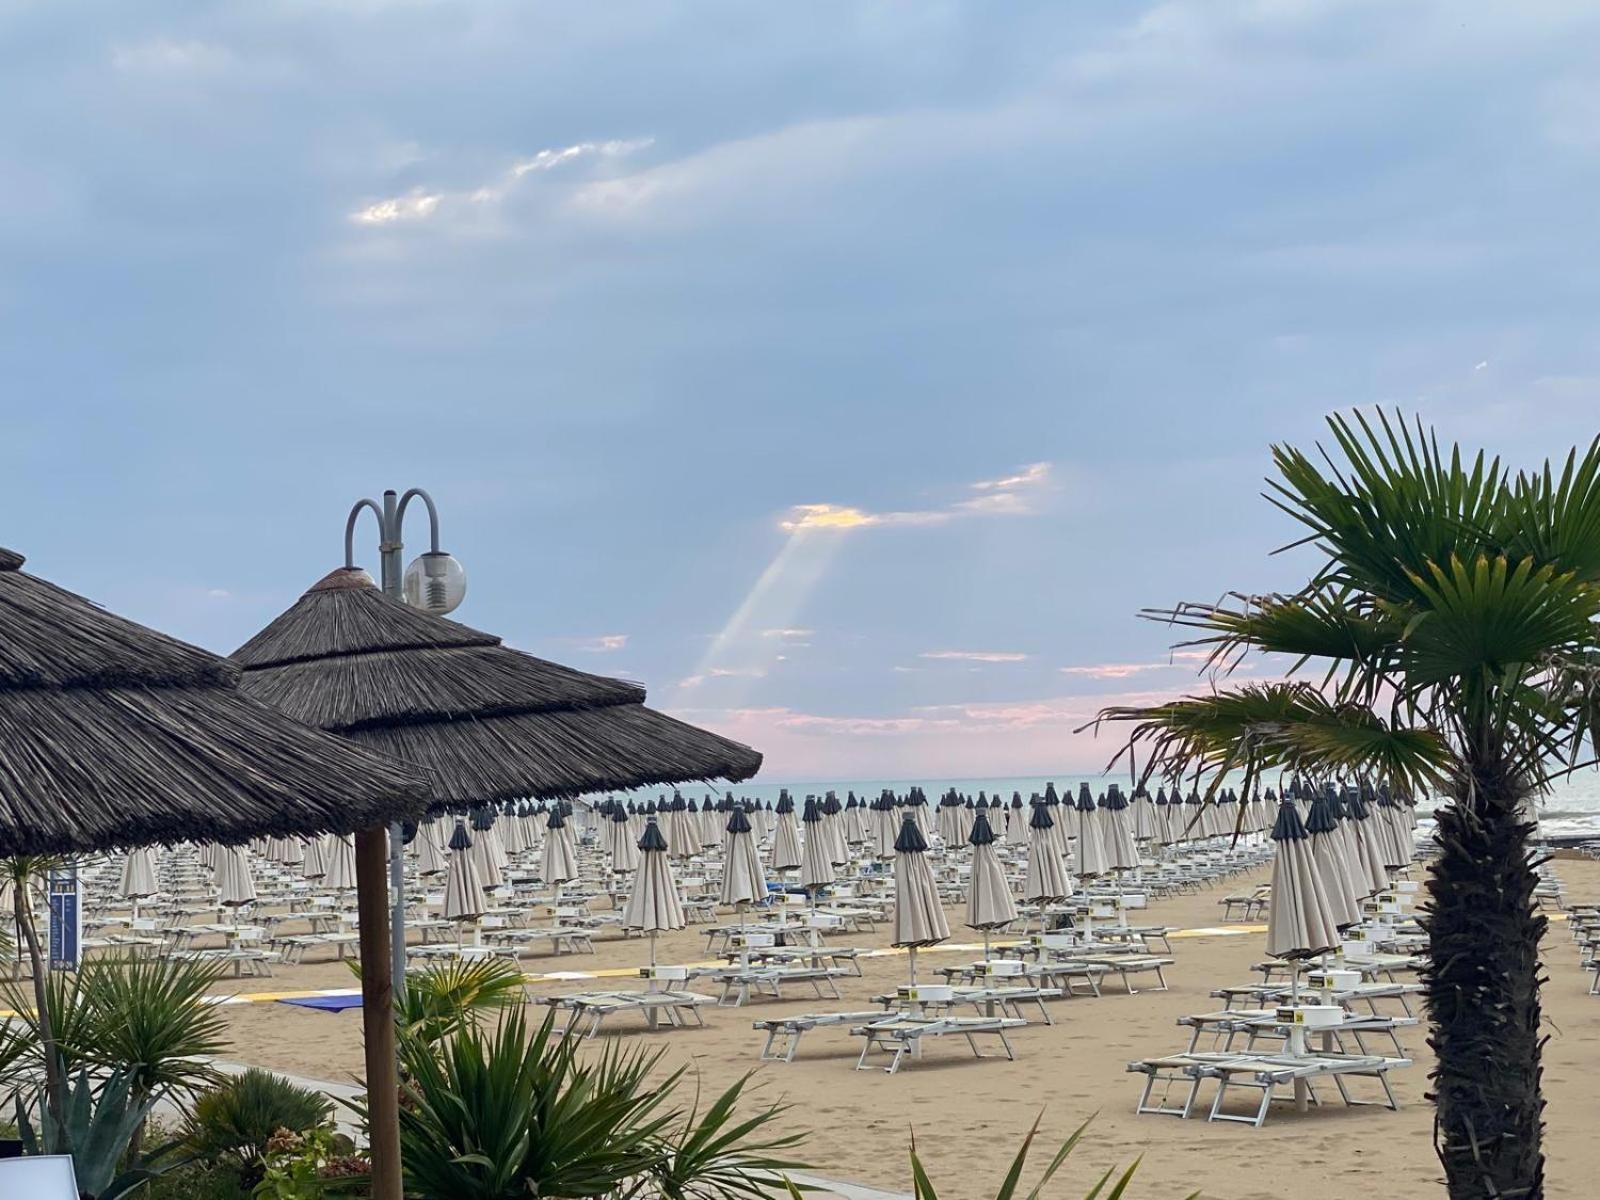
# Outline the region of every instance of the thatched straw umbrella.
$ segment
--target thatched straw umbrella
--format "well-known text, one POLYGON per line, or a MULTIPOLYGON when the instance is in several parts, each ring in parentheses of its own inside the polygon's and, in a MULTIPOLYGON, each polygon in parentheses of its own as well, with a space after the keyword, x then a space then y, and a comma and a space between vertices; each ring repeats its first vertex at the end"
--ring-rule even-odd
POLYGON ((433 783, 435 806, 456 808, 528 797, 554 798, 712 778, 747 779, 760 767, 758 752, 646 708, 643 687, 584 673, 505 647, 499 638, 407 606, 386 596, 360 568, 338 568, 237 651, 246 691, 305 722, 425 769, 433 783))
MULTIPOLYGON (((584 673, 505 647, 500 638, 408 606, 382 592, 364 570, 348 565, 332 571, 236 652, 247 692, 295 718, 420 768, 430 780, 435 811, 526 798, 568 798, 612 790, 717 778, 740 780, 753 776, 762 761, 755 751, 644 707, 645 691, 638 685, 584 673)), ((372 1091, 385 1090, 384 1109, 369 1115, 384 1131, 375 1141, 375 1172, 386 1177, 378 1200, 399 1195, 386 1176, 398 1173, 398 1118, 385 1089, 368 1079, 372 1091)), ((372 830, 374 863, 383 855, 384 831, 372 830)), ((398 971, 392 960, 383 972, 391 977, 398 971)))
MULTIPOLYGON (((93 852, 126 846, 196 840, 232 845, 257 837, 346 832, 419 816, 427 794, 414 771, 284 718, 280 713, 240 691, 238 668, 216 656, 109 613, 82 598, 22 571, 23 557, 0 548, 0 816, 0 857, 93 852)), ((31 957, 41 957, 25 891, 18 889, 14 907, 31 957)), ((47 1097, 59 1114, 62 1092, 56 1055, 46 1052, 47 1097)), ((368 1015, 391 1027, 390 997, 367 993, 368 1015)), ((43 997, 43 971, 34 972, 44 1042, 54 1045, 43 997)), ((389 1082, 394 1080, 392 1049, 384 1050, 389 1082)))

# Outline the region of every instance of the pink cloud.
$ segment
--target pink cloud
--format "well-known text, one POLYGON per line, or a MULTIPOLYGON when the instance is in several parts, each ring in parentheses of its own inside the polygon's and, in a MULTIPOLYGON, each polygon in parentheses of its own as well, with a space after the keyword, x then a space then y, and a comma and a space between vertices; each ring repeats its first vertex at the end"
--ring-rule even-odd
POLYGON ((978 651, 938 650, 919 653, 919 658, 933 660, 949 660, 988 663, 1013 663, 1026 661, 1030 657, 1027 653, 1004 651, 978 651))

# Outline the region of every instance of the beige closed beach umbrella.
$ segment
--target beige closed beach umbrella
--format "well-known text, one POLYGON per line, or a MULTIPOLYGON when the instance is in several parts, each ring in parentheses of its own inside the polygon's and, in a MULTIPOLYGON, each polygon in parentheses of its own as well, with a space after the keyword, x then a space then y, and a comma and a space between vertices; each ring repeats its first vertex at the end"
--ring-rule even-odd
POLYGON ((132 848, 124 861, 119 884, 119 893, 132 902, 132 916, 136 922, 139 918, 139 900, 157 894, 158 886, 154 851, 151 846, 132 848))
POLYGON ((1087 784, 1080 787, 1075 809, 1074 827, 1077 837, 1075 872, 1083 881, 1108 874, 1112 868, 1106 845, 1100 810, 1096 806, 1087 784))
POLYGON ((1324 795, 1313 799, 1303 822, 1310 839, 1312 858, 1324 887, 1337 926, 1341 931, 1361 921, 1359 896, 1344 849, 1345 841, 1341 838, 1330 804, 1324 795))
POLYGON ((119 884, 119 893, 124 897, 135 901, 156 894, 158 889, 154 848, 146 846, 131 848, 124 861, 119 884))
POLYGON ((218 864, 217 877, 219 906, 237 908, 256 902, 256 893, 246 851, 242 845, 222 848, 218 864))
POLYGON ((494 889, 503 886, 502 857, 495 854, 493 828, 493 814, 481 806, 473 811, 470 818, 468 835, 471 842, 471 853, 477 869, 480 885, 486 889, 494 889))
POLYGON ((578 865, 570 828, 563 813, 561 804, 557 803, 551 807, 546 827, 546 833, 541 860, 541 877, 546 883, 558 886, 578 878, 578 865))
POLYGON ((648 935, 650 946, 650 965, 655 967, 658 932, 680 930, 687 924, 670 863, 667 843, 657 823, 656 816, 648 816, 645 831, 638 844, 640 864, 635 873, 632 889, 623 910, 622 923, 624 929, 641 931, 648 935))
POLYGON ((1340 947, 1341 939, 1335 909, 1314 860, 1310 836, 1295 804, 1286 801, 1280 808, 1271 836, 1276 845, 1272 874, 1266 950, 1273 957, 1293 961, 1318 956, 1340 947))
POLYGON ((1042 933, 1044 926, 1044 910, 1046 906, 1072 895, 1072 887, 1067 875, 1063 858, 1057 851, 1055 840, 1051 833, 1054 823, 1049 807, 1043 803, 1035 803, 1028 829, 1028 842, 1023 894, 1024 901, 1039 906, 1042 933))
POLYGON ((949 937, 949 928, 943 910, 936 881, 926 855, 927 841, 913 813, 907 812, 894 846, 894 886, 895 904, 892 945, 907 948, 910 984, 917 983, 916 957, 918 949, 939 943, 949 937))
POLYGON ((324 886, 337 891, 353 890, 356 886, 356 869, 354 843, 350 836, 329 834, 323 839, 323 849, 326 872, 323 879, 324 886))
POLYGON ((314 882, 323 880, 327 873, 327 866, 325 849, 326 843, 323 837, 314 837, 306 840, 303 861, 301 865, 301 873, 304 878, 314 882))
POLYGON ((803 849, 801 869, 801 882, 814 904, 817 891, 836 882, 836 872, 828 852, 828 840, 823 831, 825 819, 813 797, 807 797, 802 820, 806 833, 803 849))
POLYGON ((733 809, 728 818, 726 829, 728 833, 720 899, 722 903, 737 908, 766 901, 767 886, 751 824, 741 805, 733 809))
POLYGON ((640 857, 637 841, 639 835, 632 833, 632 822, 625 807, 620 804, 613 808, 611 816, 612 834, 611 848, 612 870, 616 873, 630 873, 638 869, 640 857))
POLYGON ((871 841, 874 857, 881 860, 887 860, 893 857, 893 847, 898 831, 898 822, 896 814, 896 806, 891 795, 885 793, 873 807, 873 819, 871 825, 871 841))
POLYGON ((444 918, 457 924, 458 946, 461 940, 459 927, 466 922, 475 922, 489 907, 479 874, 477 858, 472 854, 473 843, 464 821, 458 820, 448 844, 450 852, 445 891, 444 918))
POLYGON ((1097 811, 1101 823, 1104 843, 1111 869, 1118 871, 1133 870, 1138 867, 1139 861, 1129 809, 1129 801, 1114 784, 1108 791, 1103 804, 1097 811))
POLYGON ((431 818, 420 823, 415 841, 418 858, 418 870, 421 875, 431 875, 444 873, 447 869, 447 861, 442 844, 438 820, 431 818))
MULTIPOLYGON (((771 855, 771 868, 776 873, 782 873, 800 868, 802 864, 802 848, 795 818, 793 800, 786 792, 780 796, 774 811, 775 824, 771 855)), ((812 803, 808 798, 807 809, 811 808, 812 803)), ((808 841, 812 831, 808 828, 808 841)))
POLYGON ((984 810, 976 812, 968 841, 973 849, 966 915, 967 927, 983 932, 985 960, 989 954, 989 938, 992 931, 1008 925, 1016 918, 1017 912, 1004 872, 994 848, 996 838, 984 810))

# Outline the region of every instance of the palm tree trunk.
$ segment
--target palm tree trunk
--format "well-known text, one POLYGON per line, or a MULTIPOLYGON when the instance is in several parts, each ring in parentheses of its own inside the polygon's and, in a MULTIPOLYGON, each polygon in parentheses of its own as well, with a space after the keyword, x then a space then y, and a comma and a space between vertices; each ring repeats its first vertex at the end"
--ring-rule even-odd
POLYGON ((27 873, 18 872, 13 878, 13 906, 17 927, 26 944, 30 960, 32 979, 46 1080, 46 1097, 50 1114, 59 1124, 64 1116, 64 1092, 61 1070, 47 998, 44 960, 33 919, 28 890, 31 880, 27 873))
POLYGON ((1474 786, 1437 814, 1440 852, 1431 872, 1424 924, 1430 938, 1431 962, 1423 974, 1437 1065, 1433 1078, 1436 1117, 1435 1140, 1452 1200, 1543 1200, 1543 1180, 1539 946, 1548 923, 1533 904, 1536 875, 1527 858, 1529 825, 1517 811, 1526 789, 1505 771, 1478 771, 1474 786))

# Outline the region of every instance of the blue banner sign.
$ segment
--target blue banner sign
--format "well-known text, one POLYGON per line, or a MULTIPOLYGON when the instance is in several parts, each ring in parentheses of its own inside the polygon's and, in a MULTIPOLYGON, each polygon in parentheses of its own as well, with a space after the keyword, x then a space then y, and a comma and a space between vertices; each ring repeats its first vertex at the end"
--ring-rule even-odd
POLYGON ((49 964, 51 969, 75 970, 80 965, 82 934, 81 894, 77 868, 73 866, 50 871, 47 882, 47 891, 49 906, 49 964))

